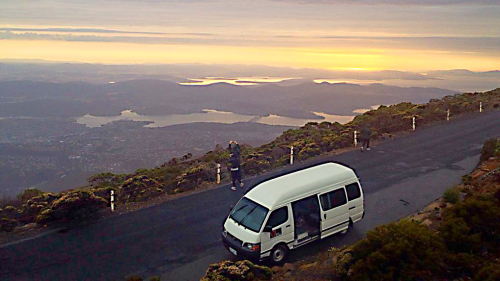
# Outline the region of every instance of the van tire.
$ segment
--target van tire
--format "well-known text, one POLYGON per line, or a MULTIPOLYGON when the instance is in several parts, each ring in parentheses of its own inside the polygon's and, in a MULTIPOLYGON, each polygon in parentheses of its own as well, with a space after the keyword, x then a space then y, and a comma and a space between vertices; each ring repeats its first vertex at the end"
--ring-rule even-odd
POLYGON ((279 245, 277 245, 271 252, 271 259, 272 263, 276 264, 280 264, 283 263, 283 262, 287 256, 288 252, 288 248, 285 245, 281 244, 279 245))

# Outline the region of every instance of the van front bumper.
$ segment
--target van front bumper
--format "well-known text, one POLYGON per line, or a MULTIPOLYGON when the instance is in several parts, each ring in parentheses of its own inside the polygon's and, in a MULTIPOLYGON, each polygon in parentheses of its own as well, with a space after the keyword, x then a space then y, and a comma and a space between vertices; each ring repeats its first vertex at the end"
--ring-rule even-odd
POLYGON ((246 248, 242 247, 242 246, 241 242, 233 238, 231 234, 227 233, 227 236, 222 235, 222 241, 225 248, 233 254, 237 255, 237 256, 252 260, 260 260, 260 250, 258 251, 252 251, 246 248), (235 250, 236 254, 233 252, 235 250), (233 251, 230 250, 232 249, 233 251))

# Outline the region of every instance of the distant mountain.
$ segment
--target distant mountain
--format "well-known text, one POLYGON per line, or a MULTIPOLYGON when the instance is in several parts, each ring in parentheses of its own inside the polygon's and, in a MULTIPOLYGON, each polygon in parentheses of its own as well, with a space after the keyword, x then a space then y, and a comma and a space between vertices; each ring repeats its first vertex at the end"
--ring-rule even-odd
POLYGON ((343 83, 336 84, 324 83, 318 84, 312 82, 289 86, 272 84, 249 87, 220 83, 204 86, 187 86, 168 81, 152 79, 144 79, 104 84, 76 83, 60 83, 21 81, 0 82, 0 117, 17 116, 44 117, 79 117, 88 113, 94 115, 118 115, 123 110, 130 109, 142 115, 160 115, 201 112, 204 108, 249 115, 264 116, 271 114, 299 118, 320 118, 311 112, 320 112, 339 115, 354 115, 353 110, 380 104, 390 104, 406 101, 422 104, 432 98, 437 98, 458 93, 453 91, 437 88, 399 87, 380 84, 362 85, 343 83))

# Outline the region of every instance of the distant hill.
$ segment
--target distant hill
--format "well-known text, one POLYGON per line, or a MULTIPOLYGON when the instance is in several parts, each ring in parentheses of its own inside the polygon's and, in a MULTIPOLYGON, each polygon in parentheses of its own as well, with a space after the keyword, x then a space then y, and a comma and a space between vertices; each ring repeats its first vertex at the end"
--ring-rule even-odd
POLYGON ((130 109, 142 115, 159 115, 195 113, 205 109, 213 109, 249 115, 264 116, 271 114, 299 118, 320 118, 310 112, 321 112, 340 115, 354 115, 353 110, 380 104, 392 104, 404 101, 416 103, 423 103, 435 98, 456 94, 456 92, 438 88, 405 88, 380 84, 362 85, 342 83, 338 84, 320 83, 306 83, 290 86, 282 86, 273 84, 248 87, 219 83, 206 86, 185 86, 169 81, 151 79, 147 80, 133 80, 109 84, 95 84, 75 82, 67 83, 34 82, 30 81, 14 81, 0 82, 0 117, 18 116, 41 117, 78 117, 87 114, 106 116, 119 115, 122 110, 130 109))

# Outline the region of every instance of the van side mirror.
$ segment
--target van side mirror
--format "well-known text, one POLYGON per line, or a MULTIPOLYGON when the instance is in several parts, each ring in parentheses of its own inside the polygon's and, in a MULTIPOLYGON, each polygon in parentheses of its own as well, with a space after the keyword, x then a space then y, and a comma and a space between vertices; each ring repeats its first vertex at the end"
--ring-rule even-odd
POLYGON ((230 212, 234 207, 234 205, 230 205, 229 210, 230 212))
POLYGON ((269 232, 269 233, 272 232, 272 228, 273 227, 269 226, 266 225, 263 230, 264 233, 269 232))

